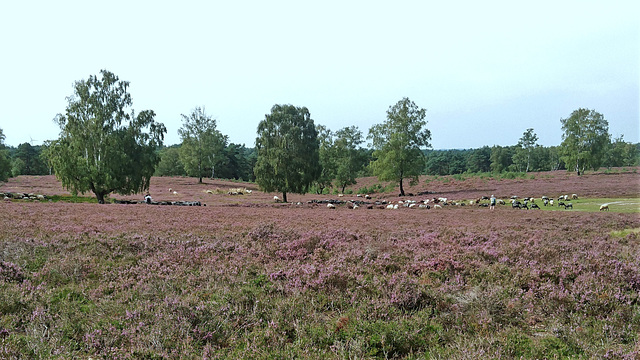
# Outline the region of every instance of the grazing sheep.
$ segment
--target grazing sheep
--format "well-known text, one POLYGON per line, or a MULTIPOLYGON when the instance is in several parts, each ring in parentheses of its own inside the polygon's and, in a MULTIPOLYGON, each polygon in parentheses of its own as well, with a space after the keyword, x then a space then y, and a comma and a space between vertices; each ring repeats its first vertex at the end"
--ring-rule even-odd
POLYGON ((173 191, 173 195, 178 195, 178 192, 177 191, 173 191))
POLYGON ((609 207, 608 204, 604 204, 600 206, 599 211, 609 211, 609 207))
POLYGON ((568 203, 563 206, 565 206, 565 210, 569 208, 573 209, 573 205, 572 203, 568 203))
POLYGON ((501 205, 505 205, 505 201, 501 199, 499 199, 498 198, 497 203, 501 205))
POLYGON ((559 201, 558 204, 559 208, 561 206, 565 206, 565 203, 561 201, 559 201))
POLYGON ((441 205, 437 204, 435 204, 434 207, 434 209, 440 209, 443 207, 441 205))
POLYGON ((576 194, 572 194, 571 198, 574 200, 577 200, 578 199, 578 195, 576 194))
POLYGON ((367 194, 365 195, 365 199, 371 199, 371 196, 367 194))
POLYGON ((550 206, 554 206, 554 201, 555 200, 551 199, 549 201, 550 206))
POLYGON ((394 205, 392 204, 390 204, 386 206, 386 209, 394 209, 394 205))
POLYGON ((544 206, 548 206, 549 202, 549 200, 547 199, 543 199, 543 202, 544 206))
POLYGON ((173 192, 172 188, 169 188, 169 193, 172 193, 173 192))
POLYGON ((328 205, 327 203, 327 208, 331 209, 335 209, 337 207, 333 204, 329 203, 328 205))
POLYGON ((280 202, 280 198, 278 196, 274 196, 273 199, 275 202, 280 202))
POLYGON ((531 205, 531 209, 540 209, 540 208, 537 204, 533 203, 531 205))

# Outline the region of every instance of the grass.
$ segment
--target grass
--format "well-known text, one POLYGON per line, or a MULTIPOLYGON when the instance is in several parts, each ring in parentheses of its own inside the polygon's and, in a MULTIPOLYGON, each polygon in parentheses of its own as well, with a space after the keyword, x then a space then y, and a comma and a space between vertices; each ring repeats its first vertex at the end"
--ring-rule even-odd
MULTIPOLYGON (((563 203, 573 203, 573 211, 588 212, 600 212, 600 206, 608 203, 610 212, 623 213, 640 213, 640 198, 586 198, 588 199, 567 200, 563 203)), ((546 207, 542 205, 540 201, 536 202, 542 210, 546 210, 555 211, 559 210, 564 211, 565 209, 557 206, 558 201, 554 200, 555 205, 553 207, 549 206, 546 207)))

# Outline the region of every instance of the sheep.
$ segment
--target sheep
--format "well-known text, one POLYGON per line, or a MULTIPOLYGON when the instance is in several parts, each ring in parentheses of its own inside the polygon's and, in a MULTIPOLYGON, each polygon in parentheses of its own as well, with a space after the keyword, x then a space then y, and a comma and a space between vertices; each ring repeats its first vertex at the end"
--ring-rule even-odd
POLYGON ((173 195, 178 195, 178 192, 177 191, 173 191, 173 195))
POLYGON ((604 204, 600 206, 599 211, 609 211, 609 207, 608 204, 604 204))
POLYGON ((386 206, 386 209, 394 209, 394 205, 392 204, 390 204, 386 206))
POLYGON ((537 204, 533 203, 531 205, 531 209, 540 209, 540 208, 537 204))
POLYGON ((274 196, 273 198, 274 202, 280 202, 280 198, 278 196, 274 196))
POLYGON ((549 201, 550 206, 554 207, 552 206, 554 206, 554 201, 555 200, 551 199, 549 201))
POLYGON ((371 199, 371 196, 368 194, 366 194, 365 197, 365 199, 371 199))
POLYGON ((505 201, 501 199, 499 199, 498 198, 497 203, 501 205, 505 205, 505 201))
POLYGON ((328 205, 327 203, 327 208, 331 209, 335 209, 337 207, 333 204, 329 203, 328 205))
POLYGON ((416 204, 414 203, 412 203, 407 207, 412 208, 416 207, 416 204))
POLYGON ((173 192, 172 188, 169 188, 169 193, 172 193, 173 192))
POLYGON ((573 193, 571 197, 573 200, 577 200, 578 199, 578 195, 574 193, 574 195, 573 193))
POLYGON ((547 199, 543 199, 543 202, 544 206, 548 206, 549 202, 549 200, 547 199))
POLYGON ((437 204, 435 204, 434 207, 434 209, 440 209, 443 207, 441 205, 437 204))
POLYGON ((338 197, 342 197, 345 195, 343 194, 338 194, 338 197))
POLYGON ((572 203, 568 203, 563 206, 565 206, 565 210, 569 208, 573 209, 573 205, 572 203))

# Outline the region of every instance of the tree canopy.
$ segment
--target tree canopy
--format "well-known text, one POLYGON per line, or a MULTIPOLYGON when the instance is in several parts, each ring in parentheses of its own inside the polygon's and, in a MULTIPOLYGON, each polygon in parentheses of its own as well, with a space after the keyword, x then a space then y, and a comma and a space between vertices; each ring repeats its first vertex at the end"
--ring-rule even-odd
POLYGON ((589 168, 596 170, 601 166, 603 160, 610 142, 610 136, 608 132, 608 122, 603 115, 594 110, 580 109, 573 111, 569 118, 561 119, 563 133, 561 146, 562 158, 568 169, 573 168, 579 175, 589 168))
POLYGON ((61 129, 60 138, 50 143, 47 149, 47 156, 55 172, 57 178, 61 180, 63 186, 75 194, 90 191, 94 193, 100 203, 104 203, 104 197, 113 192, 121 194, 131 194, 141 192, 149 188, 150 179, 159 160, 155 149, 162 144, 166 130, 163 124, 154 121, 155 113, 151 110, 145 110, 137 114, 131 109, 132 99, 128 92, 129 82, 119 80, 117 76, 106 70, 100 70, 101 76, 92 75, 88 79, 75 82, 73 95, 67 98, 68 103, 65 114, 58 114, 55 120, 61 129))
POLYGON ((384 123, 375 125, 370 129, 368 138, 372 140, 372 144, 374 149, 373 156, 375 160, 371 164, 373 173, 380 181, 394 181, 399 183, 400 195, 404 197, 403 179, 410 179, 410 184, 417 183, 419 175, 423 173, 425 162, 422 149, 430 147, 431 132, 426 128, 426 110, 418 107, 415 103, 407 98, 403 98, 387 110, 387 119, 384 123))
POLYGON ((180 148, 180 158, 188 175, 198 177, 201 184, 202 178, 208 174, 213 178, 215 174, 215 170, 216 166, 224 161, 223 151, 227 142, 227 137, 217 130, 216 120, 205 113, 204 108, 197 107, 188 115, 181 114, 183 125, 178 131, 182 141, 182 145, 180 148))
POLYGON ((11 174, 11 162, 8 150, 6 149, 4 144, 5 136, 2 129, 0 129, 0 181, 7 181, 11 174))
POLYGON ((356 184, 356 179, 365 159, 364 154, 358 150, 363 141, 362 132, 355 126, 341 128, 335 134, 336 138, 334 144, 335 171, 336 185, 341 188, 341 192, 344 192, 346 186, 356 184))
POLYGON ((319 142, 315 125, 306 107, 296 107, 292 105, 273 105, 270 114, 265 115, 265 119, 260 122, 258 126, 256 143, 257 159, 254 169, 257 184, 265 191, 269 192, 276 191, 283 193, 283 201, 287 202, 287 193, 306 193, 313 182, 317 180, 321 172, 319 157, 319 142))

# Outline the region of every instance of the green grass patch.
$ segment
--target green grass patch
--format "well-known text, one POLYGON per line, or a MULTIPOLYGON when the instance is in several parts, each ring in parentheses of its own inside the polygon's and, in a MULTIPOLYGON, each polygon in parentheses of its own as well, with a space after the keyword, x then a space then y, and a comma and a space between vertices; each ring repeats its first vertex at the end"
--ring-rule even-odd
MULTIPOLYGON (((94 195, 93 197, 87 196, 60 195, 55 195, 47 197, 47 199, 52 201, 53 202, 59 202, 80 203, 98 203, 97 199, 94 195)), ((104 200, 107 201, 109 200, 104 200)))
POLYGON ((623 238, 629 235, 630 234, 636 234, 640 233, 640 228, 629 228, 631 229, 626 229, 618 231, 612 231, 611 234, 612 236, 620 238, 623 238))
MULTIPOLYGON (((590 212, 599 212, 602 205, 607 204, 610 212, 623 213, 640 213, 640 198, 586 198, 584 199, 568 200, 562 201, 566 204, 569 203, 573 203, 573 211, 590 212)), ((554 206, 543 206, 542 201, 536 201, 536 204, 543 210, 565 211, 565 207, 558 207, 558 201, 554 200, 554 206)), ((572 211, 571 209, 567 209, 566 211, 572 211)))

